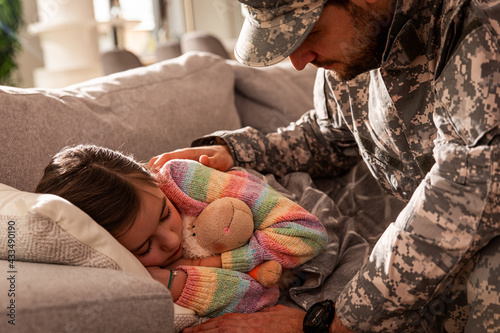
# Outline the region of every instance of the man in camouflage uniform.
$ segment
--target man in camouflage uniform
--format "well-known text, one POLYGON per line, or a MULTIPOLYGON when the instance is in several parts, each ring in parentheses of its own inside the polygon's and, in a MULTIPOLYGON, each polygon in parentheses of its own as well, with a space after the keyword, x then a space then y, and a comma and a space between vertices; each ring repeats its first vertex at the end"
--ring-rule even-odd
MULTIPOLYGON (((406 207, 380 238, 366 264, 346 287, 336 303, 336 317, 329 331, 383 332, 442 331, 492 332, 500 330, 500 126, 500 0, 359 0, 343 1, 309 0, 238 0, 247 5, 248 13, 235 52, 236 57, 243 63, 256 66, 271 65, 289 56, 293 65, 300 70, 310 61, 320 68, 315 87, 315 109, 285 129, 266 135, 251 128, 230 132, 219 132, 197 141, 196 146, 218 141, 225 146, 193 148, 155 158, 150 163, 156 166, 173 157, 199 158, 202 163, 223 169, 236 165, 281 175, 295 171, 305 171, 315 176, 335 175, 355 165, 361 156, 384 189, 407 202, 406 207), (228 150, 232 158, 224 157, 228 150)), ((248 319, 261 320, 271 329, 291 312, 280 308, 267 318, 265 314, 239 315, 210 321, 198 329, 248 324, 248 319)))

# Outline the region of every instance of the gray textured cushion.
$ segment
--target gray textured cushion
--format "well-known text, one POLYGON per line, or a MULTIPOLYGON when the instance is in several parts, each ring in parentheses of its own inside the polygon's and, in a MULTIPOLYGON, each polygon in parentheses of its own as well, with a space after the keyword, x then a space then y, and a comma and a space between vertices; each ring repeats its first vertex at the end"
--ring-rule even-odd
POLYGON ((23 261, 114 269, 137 273, 147 278, 151 276, 133 254, 124 247, 103 228, 95 222, 85 213, 69 202, 55 195, 30 193, 17 190, 0 183, 0 259, 9 259, 8 255, 11 249, 15 251, 15 261, 23 261))
POLYGON ((139 160, 146 160, 153 156, 170 150, 189 146, 193 138, 221 129, 235 129, 241 126, 234 102, 234 69, 222 59, 208 54, 190 54, 146 67, 135 69, 89 81, 63 89, 23 89, 0 87, 0 153, 2 159, 0 166, 0 182, 21 190, 33 190, 50 158, 64 146, 82 143, 92 143, 126 151, 134 154, 139 160))
MULTIPOLYGON (((15 286, 16 294, 14 298, 8 297, 9 282, 4 276, 0 281, 0 287, 4 294, 0 298, 0 305, 2 309, 2 319, 0 323, 0 332, 132 332, 172 332, 173 322, 173 305, 168 290, 155 280, 132 273, 107 269, 16 262, 15 286), (7 309, 11 299, 15 299, 15 327, 8 323, 7 309)), ((7 261, 0 260, 0 270, 6 275, 9 270, 7 261)))
POLYGON ((314 83, 317 70, 313 66, 308 66, 302 71, 296 71, 288 61, 274 66, 259 68, 247 67, 233 61, 228 61, 233 67, 235 71, 235 103, 243 126, 250 126, 267 133, 274 131, 279 127, 287 126, 290 122, 298 120, 305 112, 313 108, 313 95, 314 83))

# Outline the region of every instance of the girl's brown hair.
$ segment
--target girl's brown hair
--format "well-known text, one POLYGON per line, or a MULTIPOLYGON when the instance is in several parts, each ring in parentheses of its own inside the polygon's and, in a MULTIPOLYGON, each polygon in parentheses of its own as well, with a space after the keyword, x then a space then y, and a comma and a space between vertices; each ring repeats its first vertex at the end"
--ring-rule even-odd
POLYGON ((140 199, 138 190, 134 184, 140 182, 153 186, 157 186, 154 176, 131 156, 109 149, 93 145, 80 145, 72 147, 67 147, 53 157, 50 163, 45 169, 44 174, 36 189, 36 193, 48 193, 57 195, 69 201, 82 210, 114 236, 117 237, 130 228, 140 209, 140 199))

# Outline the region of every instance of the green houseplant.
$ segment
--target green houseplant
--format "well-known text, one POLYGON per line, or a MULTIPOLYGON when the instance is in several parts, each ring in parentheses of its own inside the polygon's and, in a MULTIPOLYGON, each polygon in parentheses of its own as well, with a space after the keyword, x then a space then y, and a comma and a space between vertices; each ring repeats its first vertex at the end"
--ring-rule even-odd
POLYGON ((13 73, 16 68, 17 70, 16 56, 21 47, 18 32, 23 25, 21 0, 0 0, 0 85, 14 85, 13 73))

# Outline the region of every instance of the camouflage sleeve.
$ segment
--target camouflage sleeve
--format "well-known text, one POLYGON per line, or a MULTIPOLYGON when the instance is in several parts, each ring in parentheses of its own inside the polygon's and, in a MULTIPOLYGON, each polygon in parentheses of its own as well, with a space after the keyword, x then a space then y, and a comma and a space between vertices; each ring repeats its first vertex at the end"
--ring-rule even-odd
MULTIPOLYGON (((443 306, 439 302, 449 289, 452 280, 463 269, 473 256, 493 238, 499 235, 500 221, 500 51, 498 33, 489 25, 476 24, 462 40, 446 63, 435 83, 437 103, 435 122, 438 129, 438 137, 434 151, 436 163, 415 192, 410 201, 394 223, 389 226, 374 248, 369 260, 338 298, 337 311, 342 322, 356 332, 406 332, 421 331, 427 320, 432 320, 434 306, 443 306)), ((497 0, 496 11, 500 7, 497 0)))
POLYGON ((315 110, 308 111, 297 121, 292 123, 287 127, 266 135, 250 126, 234 131, 218 131, 193 142, 193 146, 198 146, 217 143, 221 138, 227 144, 232 154, 235 166, 254 169, 260 172, 281 175, 297 171, 307 172, 314 177, 324 177, 336 175, 357 163, 360 159, 357 146, 351 133, 345 126, 338 114, 328 106, 325 94, 325 80, 324 75, 318 75, 315 85, 315 110))

